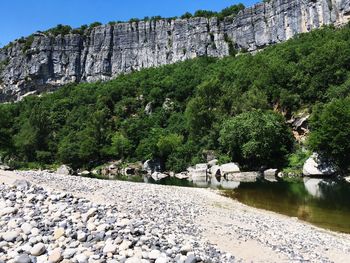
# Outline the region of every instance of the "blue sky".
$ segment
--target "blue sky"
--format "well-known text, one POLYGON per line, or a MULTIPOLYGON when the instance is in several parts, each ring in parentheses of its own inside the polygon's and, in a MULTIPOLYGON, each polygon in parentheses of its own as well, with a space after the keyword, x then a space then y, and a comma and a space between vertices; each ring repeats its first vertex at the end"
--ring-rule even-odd
POLYGON ((199 9, 213 10, 217 11, 233 4, 241 2, 247 6, 251 6, 259 0, 159 0, 0 0, 0 47, 17 38, 29 35, 38 30, 45 30, 60 24, 66 24, 74 27, 78 27, 83 24, 88 24, 97 21, 104 23, 120 20, 123 21, 135 17, 140 18, 158 15, 165 17, 179 16, 187 11, 192 12, 199 9))

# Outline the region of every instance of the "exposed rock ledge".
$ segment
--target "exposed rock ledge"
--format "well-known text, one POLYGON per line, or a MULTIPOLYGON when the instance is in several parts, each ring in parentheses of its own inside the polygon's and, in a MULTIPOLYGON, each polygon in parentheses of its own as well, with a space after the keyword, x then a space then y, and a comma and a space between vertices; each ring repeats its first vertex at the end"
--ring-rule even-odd
POLYGON ((347 262, 350 255, 350 235, 339 234, 316 228, 295 219, 248 207, 219 195, 209 189, 186 188, 115 181, 109 181, 78 177, 35 172, 0 172, 0 200, 1 212, 7 215, 0 217, 0 261, 13 262, 12 258, 25 260, 36 258, 38 262, 101 262, 196 262, 196 258, 208 262, 242 262, 347 262), (21 181, 16 183, 16 188, 8 188, 18 179, 26 179, 30 184, 21 181))
POLYGON ((25 45, 16 42, 10 48, 0 49, 0 102, 20 99, 26 94, 33 94, 55 89, 65 84, 75 82, 91 82, 99 80, 108 80, 121 74, 144 68, 159 66, 202 56, 223 57, 229 55, 231 48, 253 51, 275 43, 284 41, 299 33, 308 32, 313 29, 329 24, 342 25, 350 20, 350 0, 272 0, 265 3, 261 3, 242 11, 233 19, 229 17, 223 21, 219 21, 215 18, 208 19, 200 18, 135 22, 101 26, 94 28, 88 35, 71 34, 64 36, 50 37, 43 34, 36 34, 28 50, 23 51, 25 45))

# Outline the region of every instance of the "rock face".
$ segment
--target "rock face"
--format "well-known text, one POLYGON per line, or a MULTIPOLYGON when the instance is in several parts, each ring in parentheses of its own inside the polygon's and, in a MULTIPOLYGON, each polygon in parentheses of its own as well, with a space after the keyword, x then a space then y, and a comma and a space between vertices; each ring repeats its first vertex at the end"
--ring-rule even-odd
POLYGON ((346 23, 350 18, 350 2, 346 0, 272 0, 267 3, 261 3, 242 11, 234 18, 228 17, 221 21, 216 18, 200 18, 148 21, 99 26, 87 31, 82 35, 76 34, 60 35, 56 37, 39 33, 35 33, 33 43, 29 42, 29 49, 22 43, 16 41, 11 45, 0 50, 0 102, 20 99, 25 95, 52 90, 67 83, 80 82, 91 82, 99 80, 108 80, 121 74, 150 67, 173 63, 201 56, 223 57, 229 55, 231 49, 254 51, 269 45, 287 40, 297 34, 330 24, 340 25, 346 23))

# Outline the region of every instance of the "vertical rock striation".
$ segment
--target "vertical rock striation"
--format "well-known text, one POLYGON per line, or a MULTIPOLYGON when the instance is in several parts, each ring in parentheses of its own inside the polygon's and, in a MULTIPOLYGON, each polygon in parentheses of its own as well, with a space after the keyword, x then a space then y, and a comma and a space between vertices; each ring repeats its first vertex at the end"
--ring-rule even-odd
POLYGON ((261 3, 242 11, 234 18, 228 17, 221 21, 216 18, 197 18, 169 20, 145 21, 98 26, 82 35, 76 34, 60 35, 56 37, 40 33, 36 33, 28 48, 17 40, 11 45, 0 50, 0 102, 19 99, 26 94, 38 93, 54 89, 65 84, 75 82, 91 82, 99 80, 108 80, 121 74, 144 68, 159 66, 202 56, 223 57, 229 55, 232 49, 254 51, 269 45, 285 41, 297 34, 310 31, 323 25, 341 25, 347 23, 350 19, 350 0, 272 0, 267 3, 261 3))

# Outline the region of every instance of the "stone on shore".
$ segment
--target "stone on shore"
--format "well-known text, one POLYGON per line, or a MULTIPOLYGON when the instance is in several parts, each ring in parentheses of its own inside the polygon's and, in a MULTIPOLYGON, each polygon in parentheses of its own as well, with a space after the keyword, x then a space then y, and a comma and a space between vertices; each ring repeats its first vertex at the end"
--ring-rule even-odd
POLYGON ((334 174, 334 172, 335 172, 333 168, 327 164, 321 161, 319 157, 315 152, 312 156, 307 159, 303 167, 303 175, 306 176, 328 176, 334 174))
POLYGON ((31 255, 35 256, 39 256, 43 255, 46 251, 46 248, 44 244, 43 243, 39 243, 35 245, 34 246, 31 250, 31 252, 30 250, 31 255))
POLYGON ((56 171, 57 174, 64 175, 69 175, 73 174, 73 172, 72 168, 68 167, 70 166, 65 165, 61 165, 56 171))

